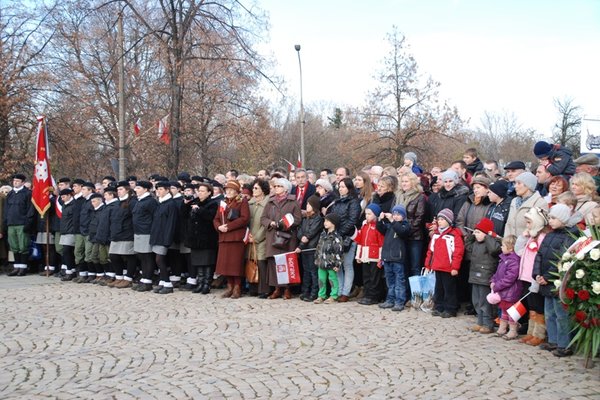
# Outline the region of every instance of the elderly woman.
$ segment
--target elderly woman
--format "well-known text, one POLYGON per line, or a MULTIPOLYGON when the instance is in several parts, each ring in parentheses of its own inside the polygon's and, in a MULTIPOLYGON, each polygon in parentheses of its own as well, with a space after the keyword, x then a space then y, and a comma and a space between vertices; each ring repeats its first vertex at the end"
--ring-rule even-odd
POLYGON ((256 257, 258 261, 258 272, 259 280, 258 285, 254 284, 250 284, 251 290, 256 286, 256 290, 260 298, 267 298, 269 294, 269 288, 266 249, 266 229, 261 223, 261 219, 269 199, 270 187, 268 180, 256 179, 252 185, 253 197, 249 202, 250 214, 250 231, 248 251, 248 256, 251 257, 250 249, 256 248, 256 257))
POLYGON ((294 251, 297 246, 297 229, 301 221, 302 216, 300 207, 294 196, 290 194, 292 187, 291 182, 284 178, 280 178, 273 181, 274 195, 270 197, 265 207, 261 217, 261 225, 267 230, 266 235, 266 251, 268 275, 268 284, 277 288, 268 298, 273 299, 281 298, 282 294, 284 299, 291 299, 292 295, 288 285, 282 285, 278 284, 277 279, 276 267, 274 257, 275 255, 294 251), (291 214, 293 218, 290 225, 284 224, 282 220, 286 214, 291 214))
POLYGON ((561 176, 553 176, 548 182, 548 194, 544 198, 548 204, 549 207, 551 207, 556 204, 557 204, 559 195, 569 190, 569 184, 566 179, 561 176))
POLYGON ((217 212, 213 220, 213 224, 219 233, 219 245, 217 259, 216 270, 217 274, 224 276, 227 280, 227 288, 221 297, 236 299, 241 296, 241 278, 245 276, 244 265, 245 246, 244 239, 250 218, 250 213, 248 202, 241 194, 241 189, 240 184, 236 181, 229 181, 224 185, 225 193, 225 208, 220 208, 217 212))
POLYGON ((546 211, 549 209, 548 204, 535 189, 537 185, 537 177, 530 172, 523 172, 515 178, 515 192, 517 196, 512 200, 507 220, 505 227, 504 236, 513 235, 519 237, 515 246, 515 252, 521 254, 525 244, 523 241, 524 236, 522 236, 523 232, 527 229, 527 223, 525 216, 530 209, 538 207, 546 211))
POLYGON ((315 184, 316 192, 320 198, 321 214, 326 215, 328 209, 331 205, 335 199, 335 195, 333 191, 333 187, 329 180, 325 179, 318 179, 315 184))
POLYGON ((596 185, 591 175, 585 172, 580 172, 573 176, 570 181, 570 191, 577 197, 577 204, 574 211, 583 214, 584 221, 590 214, 592 210, 598 206, 598 204, 595 200, 596 196, 596 185))

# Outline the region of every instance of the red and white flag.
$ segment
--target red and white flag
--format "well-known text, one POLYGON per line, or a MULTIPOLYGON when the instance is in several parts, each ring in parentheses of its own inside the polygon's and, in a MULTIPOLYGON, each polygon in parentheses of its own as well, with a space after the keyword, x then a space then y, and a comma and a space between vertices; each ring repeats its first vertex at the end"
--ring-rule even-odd
POLYGON ((221 200, 219 204, 219 212, 223 214, 224 214, 227 207, 227 205, 225 201, 223 200, 221 200))
POLYGON ((44 116, 37 117, 38 124, 36 142, 36 161, 33 178, 32 187, 32 203, 42 218, 50 207, 50 189, 52 186, 52 179, 49 161, 49 153, 47 133, 47 129, 44 116))
POLYGON ((298 168, 302 168, 302 160, 300 154, 300 152, 298 152, 297 165, 298 168))
POLYGON ((243 243, 246 244, 250 243, 249 242, 250 235, 250 231, 248 227, 247 226, 246 231, 243 239, 243 243))
POLYGON ((279 254, 274 256, 276 267, 277 282, 279 285, 288 284, 297 284, 301 283, 301 280, 297 256, 296 252, 288 252, 290 253, 279 254))
POLYGON ((288 167, 288 173, 290 173, 290 172, 295 170, 295 166, 289 161, 286 159, 283 160, 287 163, 288 167))
POLYGON ((294 218, 292 214, 290 213, 288 213, 284 215, 284 216, 280 221, 280 223, 284 226, 287 231, 294 222, 294 218))
POLYGON ((517 302, 507 310, 507 312, 512 319, 516 322, 522 317, 526 314, 527 311, 525 307, 522 303, 521 301, 517 301, 517 302))
POLYGON ((159 140, 166 144, 170 144, 169 125, 169 115, 166 115, 166 116, 159 120, 157 124, 158 126, 158 134, 159 140))
POLYGON ((134 125, 134 131, 136 136, 139 136, 140 134, 141 128, 142 130, 142 125, 141 118, 138 118, 134 125))

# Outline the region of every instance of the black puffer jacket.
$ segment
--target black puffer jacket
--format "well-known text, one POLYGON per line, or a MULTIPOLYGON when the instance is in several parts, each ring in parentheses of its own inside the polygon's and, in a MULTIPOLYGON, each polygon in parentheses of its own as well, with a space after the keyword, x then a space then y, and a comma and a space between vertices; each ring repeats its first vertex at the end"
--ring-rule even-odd
POLYGON ((576 233, 576 229, 571 231, 564 228, 552 231, 547 234, 539 247, 534 263, 532 275, 533 279, 540 274, 549 283, 546 285, 540 285, 539 294, 548 297, 556 297, 557 295, 553 281, 557 279, 557 275, 553 275, 557 272, 557 263, 566 250, 575 240, 572 235, 576 233))
POLYGON ((357 197, 346 196, 337 199, 329 209, 327 215, 334 213, 340 217, 340 226, 336 227, 336 231, 343 237, 348 237, 353 235, 355 231, 355 226, 360 216, 361 212, 360 202, 357 197))
POLYGON ((321 233, 323 229, 323 225, 324 221, 322 217, 318 214, 311 217, 307 217, 303 218, 299 228, 297 236, 298 238, 298 247, 303 250, 308 249, 316 248, 321 233), (304 235, 309 239, 308 243, 302 243, 301 239, 304 235))
POLYGON ((510 210, 510 206, 512 199, 508 197, 504 199, 500 204, 492 203, 488 209, 486 214, 486 218, 490 219, 494 224, 494 232, 501 236, 504 236, 504 229, 508 216, 510 210))
POLYGON ((195 199, 190 203, 183 205, 183 224, 185 228, 184 235, 184 246, 194 249, 216 249, 218 246, 218 232, 214 229, 213 220, 217 212, 218 206, 218 202, 210 198, 203 201, 199 199, 195 199), (193 208, 194 205, 199 207, 193 208))
POLYGON ((381 259, 385 262, 404 262, 406 257, 406 249, 405 242, 411 230, 410 224, 406 220, 400 221, 390 221, 386 219, 377 222, 377 230, 384 235, 384 241, 381 254, 381 259))
POLYGON ((457 216, 469 193, 468 187, 461 185, 457 185, 449 191, 447 191, 442 187, 438 193, 432 193, 429 198, 429 205, 430 213, 428 220, 431 221, 443 209, 447 208, 453 211, 455 217, 457 216))

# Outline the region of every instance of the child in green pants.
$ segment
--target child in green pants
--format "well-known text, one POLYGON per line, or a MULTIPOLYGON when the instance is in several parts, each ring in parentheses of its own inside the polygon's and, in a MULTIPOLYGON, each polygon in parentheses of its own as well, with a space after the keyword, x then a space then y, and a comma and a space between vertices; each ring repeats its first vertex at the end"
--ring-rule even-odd
POLYGON ((340 217, 334 214, 325 215, 324 230, 320 235, 316 250, 315 259, 315 263, 318 269, 318 275, 319 287, 318 298, 313 302, 316 304, 327 303, 327 304, 336 302, 338 295, 338 285, 337 272, 342 264, 343 258, 343 239, 336 229, 340 222, 340 217), (329 299, 326 293, 328 278, 331 285, 331 291, 329 299))

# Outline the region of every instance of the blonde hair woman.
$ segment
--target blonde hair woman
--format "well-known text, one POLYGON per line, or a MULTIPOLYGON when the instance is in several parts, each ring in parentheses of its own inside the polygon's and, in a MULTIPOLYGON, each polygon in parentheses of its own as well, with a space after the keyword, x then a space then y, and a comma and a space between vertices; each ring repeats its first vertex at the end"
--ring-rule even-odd
POLYGON ((599 205, 595 200, 597 199, 595 182, 590 174, 581 171, 573 176, 570 181, 570 191, 577 197, 577 204, 574 211, 582 214, 584 219, 588 216, 591 211, 599 205))

